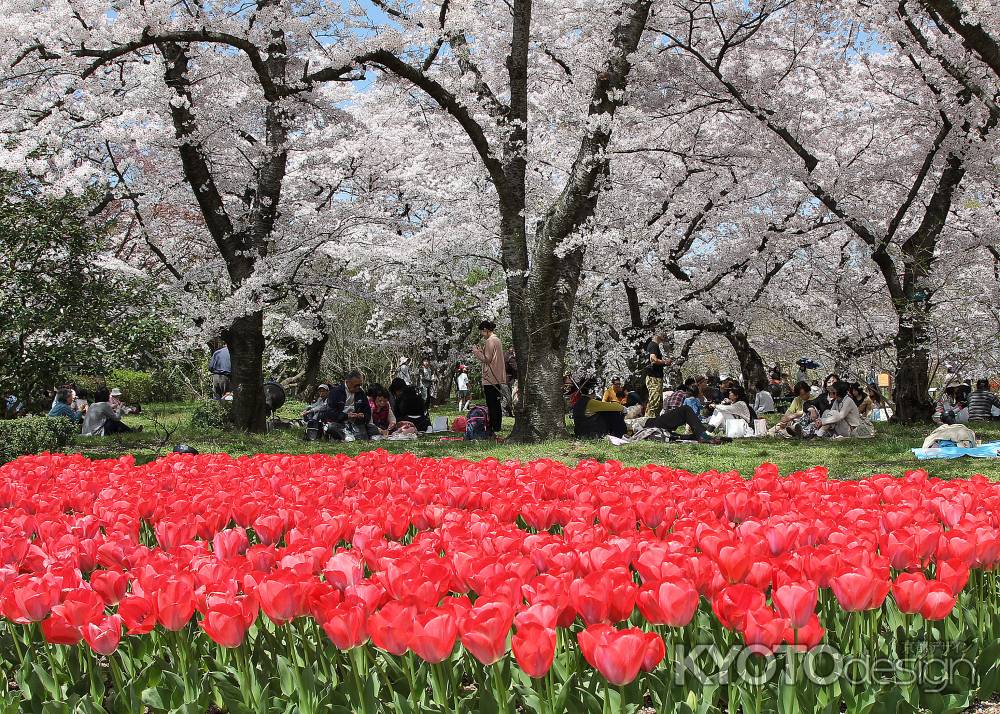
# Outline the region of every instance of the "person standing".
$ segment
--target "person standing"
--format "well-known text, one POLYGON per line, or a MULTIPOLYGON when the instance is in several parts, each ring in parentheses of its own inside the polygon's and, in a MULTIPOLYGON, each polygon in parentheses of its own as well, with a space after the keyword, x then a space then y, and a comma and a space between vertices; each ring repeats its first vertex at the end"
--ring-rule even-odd
POLYGON ((663 384, 665 367, 671 365, 673 361, 664 359, 661 346, 664 340, 663 335, 657 334, 652 337, 645 350, 647 356, 646 375, 646 384, 648 395, 645 417, 657 417, 662 409, 663 399, 663 384))
POLYGON ((397 377, 402 380, 408 386, 412 386, 412 379, 410 365, 410 359, 404 356, 399 359, 399 367, 397 373, 397 377))
POLYGON ((492 321, 484 320, 479 325, 480 333, 483 339, 482 345, 473 346, 473 353, 482 364, 484 390, 489 416, 488 434, 493 435, 501 430, 503 413, 501 406, 502 387, 507 384, 506 368, 504 355, 501 341, 494 331, 496 326, 492 321))
POLYGON ((507 381, 502 390, 502 394, 504 406, 504 411, 507 416, 513 416, 513 407, 518 398, 518 372, 516 354, 514 347, 512 345, 509 350, 505 355, 505 368, 507 381))
POLYGON ((436 379, 434 371, 428 358, 423 359, 419 370, 419 374, 422 396, 426 403, 428 412, 432 405, 434 386, 436 379))
POLYGON ((457 379, 458 403, 458 411, 464 414, 469 407, 470 403, 469 394, 469 377, 466 365, 459 365, 457 379))
POLYGON ((213 391, 212 398, 215 400, 221 400, 226 393, 230 391, 230 379, 232 370, 230 352, 228 346, 223 343, 221 347, 213 352, 209 365, 209 370, 212 376, 212 387, 213 391))

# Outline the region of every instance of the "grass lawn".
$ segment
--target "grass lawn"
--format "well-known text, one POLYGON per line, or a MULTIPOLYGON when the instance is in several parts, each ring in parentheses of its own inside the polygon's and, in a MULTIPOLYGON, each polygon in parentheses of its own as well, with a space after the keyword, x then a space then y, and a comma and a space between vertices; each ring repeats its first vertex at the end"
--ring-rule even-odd
MULTIPOLYGON (((945 478, 967 477, 979 472, 992 479, 1000 479, 1000 460, 972 459, 917 461, 909 448, 920 446, 930 427, 905 427, 878 423, 878 437, 868 440, 813 440, 800 442, 768 439, 746 439, 719 446, 692 444, 666 444, 645 443, 616 447, 605 441, 558 440, 536 445, 505 444, 440 440, 437 436, 398 442, 306 442, 301 429, 258 435, 192 428, 188 423, 196 403, 148 404, 143 414, 125 418, 132 426, 144 425, 144 432, 97 438, 78 437, 71 449, 93 458, 111 458, 131 453, 141 462, 168 453, 176 443, 186 442, 202 452, 224 452, 234 455, 261 453, 355 453, 377 448, 393 452, 411 452, 421 456, 462 458, 476 460, 486 458, 529 460, 551 457, 571 464, 584 459, 617 460, 633 467, 653 462, 698 473, 713 469, 721 471, 736 470, 747 476, 762 462, 774 462, 783 474, 814 465, 826 465, 834 477, 849 479, 880 473, 902 475, 905 471, 923 467, 933 476, 945 478)), ((1000 424, 993 422, 976 431, 982 440, 1000 439, 1000 424)), ((292 401, 279 412, 285 419, 296 419, 304 405, 292 401)), ((451 418, 459 415, 455 412, 439 411, 451 418)), ((513 420, 505 419, 506 432, 513 420)))

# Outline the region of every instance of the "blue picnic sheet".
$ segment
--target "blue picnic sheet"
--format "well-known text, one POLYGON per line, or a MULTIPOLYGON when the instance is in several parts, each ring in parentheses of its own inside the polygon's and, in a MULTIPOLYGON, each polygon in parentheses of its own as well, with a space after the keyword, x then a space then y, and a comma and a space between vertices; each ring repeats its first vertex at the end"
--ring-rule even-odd
POLYGON ((954 446, 931 449, 916 448, 912 449, 917 459, 923 460, 932 459, 952 459, 967 456, 979 458, 1000 458, 1000 441, 982 444, 976 447, 964 448, 954 446))

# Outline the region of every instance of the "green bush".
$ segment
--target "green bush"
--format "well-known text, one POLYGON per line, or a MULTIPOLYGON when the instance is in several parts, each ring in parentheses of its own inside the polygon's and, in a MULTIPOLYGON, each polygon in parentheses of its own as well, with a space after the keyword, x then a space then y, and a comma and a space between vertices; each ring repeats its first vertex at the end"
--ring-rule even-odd
POLYGON ((77 426, 68 419, 63 417, 55 418, 35 416, 0 421, 0 463, 5 463, 13 460, 22 455, 56 451, 67 445, 77 431, 77 426))
POLYGON ((72 373, 67 375, 63 383, 71 383, 76 385, 78 390, 83 392, 92 397, 95 391, 99 388, 105 386, 105 378, 94 375, 72 373))
POLYGON ((120 388, 123 401, 129 404, 142 404, 157 400, 157 384, 152 373, 121 369, 113 369, 106 380, 109 388, 120 388))
POLYGON ((192 413, 189 424, 196 429, 214 429, 219 430, 224 429, 227 425, 232 407, 232 402, 211 400, 199 402, 192 413))

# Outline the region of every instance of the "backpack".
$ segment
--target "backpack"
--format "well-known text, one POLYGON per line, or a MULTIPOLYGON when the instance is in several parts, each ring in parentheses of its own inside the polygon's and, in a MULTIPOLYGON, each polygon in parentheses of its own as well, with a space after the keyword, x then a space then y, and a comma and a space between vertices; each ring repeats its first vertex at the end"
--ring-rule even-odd
POLYGON ((489 418, 488 411, 485 406, 477 405, 471 408, 466 416, 465 440, 470 441, 488 439, 488 434, 489 418))

